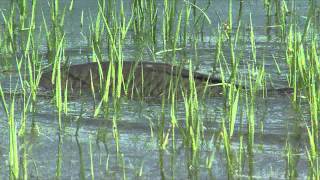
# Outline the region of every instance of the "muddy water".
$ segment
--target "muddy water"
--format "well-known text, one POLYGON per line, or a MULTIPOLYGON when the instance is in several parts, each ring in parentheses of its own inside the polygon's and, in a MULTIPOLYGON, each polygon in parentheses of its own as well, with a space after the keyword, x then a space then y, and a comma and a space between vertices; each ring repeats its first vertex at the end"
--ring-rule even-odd
MULTIPOLYGON (((157 179, 174 177, 178 179, 184 179, 193 175, 199 179, 225 179, 227 175, 227 166, 223 143, 215 140, 219 135, 222 117, 225 117, 223 97, 217 97, 201 101, 200 107, 201 111, 200 118, 204 127, 204 140, 201 146, 199 172, 188 166, 191 159, 188 148, 184 148, 182 136, 177 133, 175 141, 177 150, 172 153, 170 142, 166 151, 159 151, 157 136, 158 123, 161 116, 161 103, 157 101, 151 101, 123 100, 121 104, 121 113, 118 123, 120 138, 120 146, 123 160, 119 160, 112 134, 112 107, 108 117, 99 116, 93 119, 93 112, 96 105, 90 97, 83 97, 79 99, 71 99, 68 104, 69 110, 68 115, 63 118, 63 131, 58 131, 58 116, 54 105, 49 98, 39 97, 35 112, 28 114, 26 142, 28 143, 28 167, 30 179, 54 179, 56 171, 58 152, 61 152, 62 168, 62 179, 77 179, 90 177, 90 141, 92 146, 94 174, 96 179, 103 179, 107 177, 116 179, 123 178, 124 173, 128 179, 139 178, 138 173, 142 169, 142 179, 157 179), (206 168, 206 159, 214 154, 211 170, 206 168)), ((306 111, 307 104, 302 103, 302 109, 298 110, 292 105, 290 97, 284 96, 257 98, 256 109, 256 125, 254 155, 252 159, 254 166, 249 167, 249 158, 246 154, 243 163, 243 171, 237 176, 244 177, 251 175, 257 178, 284 178, 286 169, 286 153, 285 149, 287 142, 291 144, 299 177, 305 178, 307 174, 307 162, 305 148, 307 140, 304 118, 308 118, 306 111)), ((255 34, 258 57, 258 64, 264 60, 266 70, 270 75, 273 83, 280 87, 287 85, 286 76, 287 71, 284 56, 284 48, 276 34, 276 29, 272 28, 269 38, 266 29, 266 19, 262 1, 252 1, 245 4, 242 19, 243 24, 248 25, 251 12, 255 34), (276 58, 282 71, 281 75, 277 73, 273 56, 276 58)), ((87 26, 91 21, 89 17, 94 17, 97 11, 97 4, 84 0, 76 1, 72 12, 67 12, 65 29, 67 42, 66 54, 73 63, 83 63, 93 54, 88 50, 86 41, 80 33, 89 33, 87 26), (84 28, 80 29, 80 17, 83 10, 85 17, 84 28)), ((210 73, 215 55, 215 36, 205 35, 203 43, 199 43, 196 52, 190 45, 182 54, 198 63, 196 59, 200 59, 198 68, 198 72, 210 73)), ((2 107, 0 113, 0 162, 0 179, 6 179, 9 175, 9 151, 8 124, 2 107)), ((228 8, 227 1, 211 1, 215 4, 208 10, 208 15, 212 22, 213 29, 227 21, 228 8)), ((235 157, 241 147, 239 142, 242 136, 246 147, 247 132, 245 115, 238 114, 236 125, 236 132, 232 141, 232 147, 235 157)), ((250 39, 243 42, 245 47, 240 53, 243 60, 240 64, 240 73, 246 76, 248 63, 254 63, 250 60, 251 52, 250 39)), ((129 38, 124 49, 125 59, 132 60, 141 54, 137 50, 139 45, 129 38)), ((15 86, 18 78, 17 73, 1 73, 1 83, 5 90, 15 86), (7 81, 11 74, 13 81, 7 81)), ((307 9, 305 1, 297 1, 297 18, 303 22, 307 9)), ((177 102, 177 118, 179 123, 183 125, 185 120, 184 102, 177 102)), ((47 18, 48 6, 45 1, 39 1, 38 20, 42 21, 41 9, 47 18)), ((166 104, 164 109, 166 130, 170 127, 170 104, 166 104)), ((17 97, 16 114, 16 122, 20 128, 21 99, 17 97)), ((0 1, 0 7, 6 14, 10 2, 0 1)), ((235 20, 239 6, 236 0, 233 8, 235 20)), ((207 0, 197 1, 199 7, 207 6, 207 0)), ((207 35, 213 31, 209 28, 204 29, 207 35)), ((45 53, 45 41, 40 49, 45 53)), ((230 56, 226 46, 225 53, 226 58, 230 56)), ((238 108, 245 111, 245 103, 238 108)), ((161 55, 155 57, 159 60, 163 59, 161 55)), ((144 59, 152 59, 149 55, 144 59)), ((148 54, 145 49, 143 54, 148 54)), ((129 3, 123 3, 128 7, 129 3)))

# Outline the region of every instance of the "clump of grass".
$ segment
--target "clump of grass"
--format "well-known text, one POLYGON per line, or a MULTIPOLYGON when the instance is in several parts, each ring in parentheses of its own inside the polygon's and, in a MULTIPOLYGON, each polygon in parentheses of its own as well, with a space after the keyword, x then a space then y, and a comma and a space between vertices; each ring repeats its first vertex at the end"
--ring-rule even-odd
MULTIPOLYGON (((146 25, 145 24, 146 18, 146 14, 145 14, 147 10, 147 2, 144 0, 134 0, 132 4, 132 13, 135 18, 134 17, 133 27, 135 34, 143 33, 144 30, 146 25)), ((141 38, 143 38, 142 36, 141 38)))
POLYGON ((10 100, 10 104, 7 104, 2 87, 0 84, 0 90, 1 102, 6 114, 8 120, 9 128, 9 169, 10 173, 9 178, 13 180, 16 179, 20 178, 19 172, 20 172, 19 160, 18 143, 16 127, 15 120, 15 92, 13 95, 12 99, 10 100))
POLYGON ((190 149, 190 159, 188 162, 188 167, 193 167, 197 170, 196 171, 192 172, 196 174, 192 174, 193 175, 189 177, 197 177, 197 172, 198 172, 200 155, 200 146, 203 136, 203 124, 200 117, 199 116, 199 105, 196 85, 193 77, 192 70, 192 64, 190 61, 189 66, 189 88, 187 92, 188 93, 183 93, 183 96, 185 108, 185 115, 186 113, 185 122, 185 127, 183 131, 183 136, 184 142, 186 145, 186 147, 190 149))
POLYGON ((157 44, 157 30, 158 14, 158 10, 156 5, 156 1, 155 0, 151 0, 147 2, 149 2, 149 6, 148 10, 149 8, 148 14, 149 12, 149 22, 151 29, 151 34, 153 45, 156 46, 157 44))
POLYGON ((297 167, 297 163, 294 157, 295 156, 297 155, 293 153, 295 152, 294 151, 292 146, 287 142, 286 145, 286 154, 287 158, 286 165, 287 165, 286 170, 286 177, 290 179, 295 178, 299 177, 298 176, 298 173, 296 167, 297 167))
POLYGON ((222 130, 221 135, 223 140, 224 146, 225 154, 227 165, 227 171, 228 177, 229 179, 233 177, 234 175, 234 168, 233 157, 232 153, 231 144, 228 133, 227 129, 225 124, 226 124, 225 120, 223 117, 222 126, 222 130))
POLYGON ((13 4, 10 8, 10 13, 9 17, 6 17, 2 11, 2 15, 5 26, 5 31, 4 38, 5 36, 4 43, 4 52, 10 54, 10 55, 16 53, 18 49, 17 39, 15 22, 15 7, 13 4))
POLYGON ((310 119, 310 126, 309 124, 309 120, 306 126, 308 134, 309 143, 309 147, 307 150, 308 160, 310 169, 309 170, 309 177, 315 179, 319 178, 319 163, 317 158, 319 149, 318 147, 319 143, 319 125, 318 120, 320 96, 319 86, 317 80, 320 76, 319 70, 320 68, 318 60, 319 60, 316 49, 316 43, 313 39, 310 49, 311 49, 306 57, 307 57, 305 67, 306 82, 304 83, 307 90, 306 94, 309 103, 310 119))
MULTIPOLYGON (((223 142, 225 154, 225 156, 227 164, 226 169, 227 167, 227 174, 229 179, 234 177, 237 168, 236 165, 236 157, 233 152, 231 143, 231 139, 233 138, 235 131, 235 124, 237 119, 238 113, 239 100, 240 98, 241 89, 236 87, 236 77, 238 76, 231 77, 231 82, 229 83, 226 82, 226 77, 224 70, 223 70, 221 62, 219 58, 218 62, 220 66, 220 73, 222 84, 222 88, 225 104, 224 108, 224 112, 226 115, 226 117, 222 117, 221 128, 220 136, 221 136, 223 142)), ((233 67, 237 69, 237 65, 233 67)), ((240 158, 239 163, 240 164, 241 163, 241 159, 240 158)), ((234 71, 235 74, 238 71, 234 71)), ((241 151, 240 154, 241 156, 241 151)))
POLYGON ((171 42, 169 41, 174 39, 175 38, 171 38, 173 35, 174 25, 177 9, 177 0, 167 1, 169 0, 164 0, 163 3, 164 7, 163 16, 162 30, 163 36, 163 47, 164 49, 168 49, 167 46, 168 41, 169 43, 173 44, 172 41, 171 42))
POLYGON ((99 12, 96 17, 95 21, 91 20, 93 22, 90 27, 90 43, 92 48, 93 54, 92 61, 94 62, 98 61, 102 61, 102 38, 104 34, 105 29, 102 23, 102 15, 105 14, 105 1, 100 1, 98 2, 102 8, 102 13, 99 12))
POLYGON ((60 0, 51 0, 50 3, 50 21, 52 25, 50 30, 48 27, 48 25, 46 20, 43 14, 43 18, 44 26, 46 31, 46 35, 47 43, 49 63, 54 63, 55 58, 58 53, 58 51, 60 44, 62 37, 63 39, 64 34, 63 30, 64 26, 64 22, 66 13, 66 6, 61 13, 60 0))
POLYGON ((67 101, 66 103, 67 97, 65 97, 65 102, 64 104, 63 99, 62 90, 65 89, 65 96, 67 96, 68 85, 68 81, 67 80, 65 84, 62 83, 63 78, 66 78, 62 76, 61 61, 64 57, 64 47, 63 49, 64 43, 64 38, 63 36, 61 40, 59 43, 58 50, 57 48, 57 53, 55 56, 52 74, 52 84, 56 85, 55 86, 55 91, 54 89, 55 97, 54 95, 55 101, 55 102, 58 112, 58 116, 59 128, 61 131, 62 127, 62 121, 61 123, 62 117, 62 113, 64 109, 65 111, 65 113, 67 108, 62 108, 65 106, 67 106, 67 101), (65 85, 65 87, 62 86, 65 85))
POLYGON ((182 46, 185 47, 187 46, 187 42, 189 35, 190 37, 188 29, 190 28, 190 22, 189 24, 190 19, 191 9, 192 6, 187 3, 185 3, 185 7, 184 9, 185 13, 184 18, 184 22, 183 20, 184 24, 182 34, 182 46))
POLYGON ((165 130, 165 101, 166 103, 164 96, 162 99, 161 111, 160 116, 158 122, 158 136, 157 134, 158 139, 158 143, 159 151, 162 151, 166 149, 169 141, 170 129, 169 129, 167 133, 165 130))
POLYGON ((249 81, 248 94, 246 94, 246 108, 247 114, 246 112, 247 122, 248 139, 247 141, 248 145, 247 146, 247 150, 249 158, 249 164, 248 162, 249 168, 249 175, 252 176, 253 174, 253 158, 254 154, 253 152, 255 140, 255 126, 256 122, 255 113, 256 104, 255 100, 260 87, 264 84, 265 80, 264 81, 265 73, 264 67, 262 64, 262 67, 258 69, 254 69, 256 68, 254 67, 251 68, 249 65, 248 68, 250 72, 249 77, 249 81))
MULTIPOLYGON (((116 19, 116 15, 117 11, 113 10, 111 18, 113 21, 108 20, 108 17, 104 14, 104 10, 101 3, 99 3, 99 13, 102 18, 104 27, 106 29, 108 42, 109 52, 109 60, 110 62, 105 81, 105 85, 102 93, 102 99, 95 111, 95 116, 99 114, 102 106, 104 105, 104 109, 108 112, 109 95, 112 95, 114 104, 115 114, 112 119, 113 125, 113 134, 116 144, 116 149, 118 154, 120 151, 119 138, 119 134, 117 126, 117 121, 119 117, 121 97, 123 91, 126 92, 126 90, 123 90, 123 78, 122 74, 123 60, 122 48, 127 33, 133 19, 132 16, 128 22, 126 22, 126 18, 124 14, 123 3, 121 0, 119 13, 120 15, 120 19, 116 19)), ((103 71, 99 71, 101 77, 103 77, 102 72, 103 71)))

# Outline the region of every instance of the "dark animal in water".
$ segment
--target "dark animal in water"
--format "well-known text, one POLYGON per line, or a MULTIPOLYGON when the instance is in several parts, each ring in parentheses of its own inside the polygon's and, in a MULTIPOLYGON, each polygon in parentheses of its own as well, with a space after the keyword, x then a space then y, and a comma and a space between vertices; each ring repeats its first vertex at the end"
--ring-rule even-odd
MULTIPOLYGON (((163 63, 145 62, 124 61, 122 65, 122 94, 127 94, 128 96, 151 97, 159 97, 163 95, 167 95, 175 91, 181 96, 181 92, 186 92, 190 90, 190 85, 192 85, 189 78, 193 76, 194 86, 201 95, 206 88, 211 95, 219 94, 221 91, 221 87, 212 87, 207 85, 222 83, 220 79, 211 77, 205 74, 194 72, 190 74, 189 70, 184 68, 163 63)), ((91 90, 89 89, 101 90, 105 87, 106 79, 110 67, 110 63, 108 62, 96 63, 91 63, 72 65, 61 71, 61 85, 62 89, 68 88, 68 92, 79 92, 79 90, 91 90)), ((52 71, 43 72, 40 82, 40 86, 42 89, 51 90, 55 87, 52 81, 52 71)), ((118 80, 118 63, 113 63, 114 71, 113 73, 115 78, 111 78, 110 92, 112 90, 112 86, 116 87, 118 80)))
MULTIPOLYGON (((123 78, 119 81, 122 83, 121 93, 133 97, 157 97, 166 96, 174 94, 181 97, 182 93, 190 92, 192 85, 196 89, 198 94, 214 96, 222 93, 222 80, 218 78, 197 72, 191 72, 192 76, 190 76, 190 71, 182 67, 172 65, 163 63, 144 62, 123 61, 121 72, 123 78), (190 77, 192 77, 194 83, 191 84, 190 77)), ((79 90, 90 90, 103 92, 105 87, 107 77, 110 67, 114 67, 114 71, 110 71, 112 72, 109 91, 109 95, 114 91, 118 81, 118 63, 113 63, 113 66, 110 66, 110 61, 99 63, 92 63, 73 65, 61 70, 61 87, 63 91, 68 86, 68 92, 79 92, 79 90)), ((50 90, 54 89, 54 83, 52 83, 52 71, 47 71, 41 76, 40 85, 43 89, 50 90)), ((290 93, 291 88, 276 89, 278 93, 283 94, 290 93)))

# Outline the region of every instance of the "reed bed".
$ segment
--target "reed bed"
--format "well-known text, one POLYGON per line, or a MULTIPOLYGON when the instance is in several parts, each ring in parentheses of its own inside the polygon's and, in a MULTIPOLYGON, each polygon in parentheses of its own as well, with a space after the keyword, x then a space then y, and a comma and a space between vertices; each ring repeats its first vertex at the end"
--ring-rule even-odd
MULTIPOLYGON (((202 179, 204 166, 207 172, 206 177, 213 178, 214 164, 222 153, 224 177, 230 179, 245 177, 253 180, 257 176, 255 164, 258 148, 259 130, 263 132, 263 120, 256 116, 260 106, 257 100, 268 96, 268 74, 259 43, 258 27, 255 26, 256 18, 250 9, 245 9, 246 1, 228 1, 225 15, 220 18, 219 11, 210 9, 219 2, 190 0, 133 0, 129 1, 97 0, 96 11, 90 12, 90 17, 83 9, 78 20, 82 38, 86 40, 86 47, 90 49, 89 60, 98 63, 99 87, 93 85, 94 72, 90 72, 91 84, 90 92, 94 103, 91 118, 103 117, 100 132, 91 132, 88 138, 88 148, 84 148, 79 140, 79 126, 75 135, 80 157, 79 179, 101 177, 101 164, 105 165, 102 174, 113 174, 115 178, 130 179, 132 167, 136 177, 143 178, 148 176, 148 165, 143 161, 135 168, 129 159, 133 155, 124 148, 125 132, 121 131, 123 118, 123 104, 137 100, 129 96, 134 89, 130 89, 130 81, 125 81, 123 75, 123 65, 128 57, 126 51, 129 41, 139 45, 139 52, 189 70, 188 81, 185 89, 179 85, 182 75, 170 75, 168 93, 160 98, 158 113, 155 121, 145 122, 150 129, 150 135, 156 144, 154 152, 155 160, 152 165, 157 167, 161 179, 184 177, 191 179, 202 179), (212 72, 219 75, 221 83, 217 85, 207 83, 202 93, 197 86, 193 73, 201 63, 200 47, 211 46, 212 72), (202 108, 212 109, 204 105, 208 99, 203 93, 218 85, 222 87, 221 97, 223 101, 222 109, 223 115, 213 121, 208 123, 202 114, 202 108), (96 145, 93 140, 103 133, 104 138, 108 132, 113 135, 112 142, 107 142, 105 137, 103 143, 112 145, 115 157, 106 152, 108 158, 97 162, 96 145), (109 62, 108 71, 104 72, 101 65, 107 58, 109 62), (213 146, 204 158, 205 145, 213 146), (206 127, 207 124, 216 127, 215 133, 206 127), (179 170, 176 165, 181 161, 181 153, 184 159, 179 170), (183 113, 182 120, 179 105, 183 105, 183 113), (116 166, 117 171, 113 172, 111 166, 116 166), (245 12, 249 13, 249 18, 244 18, 245 12), (84 159, 86 155, 89 159, 87 164, 84 159), (240 69, 245 65, 245 73, 240 69), (106 125, 111 121, 111 129, 106 125), (183 168, 185 174, 179 174, 183 168), (214 23, 215 16, 218 22, 214 23)), ((57 0, 48 0, 48 12, 43 11, 38 0, 12 0, 7 11, 2 11, 2 25, 0 29, 0 40, 1 72, 7 69, 12 69, 18 77, 18 82, 8 90, 0 84, 0 92, 2 107, 5 117, 0 120, 6 122, 8 135, 8 170, 4 176, 10 179, 28 179, 32 168, 37 169, 37 165, 31 166, 32 158, 28 156, 32 150, 27 131, 30 125, 36 126, 36 122, 31 117, 37 113, 41 100, 41 77, 44 71, 51 70, 54 89, 49 94, 56 115, 58 138, 55 166, 55 179, 64 179, 64 137, 68 129, 67 120, 73 116, 68 81, 62 81, 72 59, 67 55, 68 43, 67 19, 76 9, 78 2, 72 0, 67 3, 57 0), (45 52, 41 47, 46 44, 45 52)), ((320 75, 320 66, 318 52, 319 41, 318 6, 315 0, 307 1, 308 11, 304 17, 297 16, 297 1, 263 0, 263 7, 266 25, 263 27, 269 43, 271 39, 284 47, 281 51, 283 58, 278 59, 272 54, 274 66, 278 74, 286 73, 288 88, 292 88, 291 105, 297 109, 304 109, 307 103, 306 116, 299 117, 298 121, 306 135, 307 142, 301 142, 308 170, 305 178, 319 179, 319 128, 318 121, 320 97, 319 83, 320 75), (288 71, 281 69, 284 63, 288 71)), ((300 178, 297 151, 288 139, 284 145, 282 157, 285 161, 286 171, 282 176, 288 179, 300 178)), ((147 91, 143 88, 137 99, 141 102, 147 102, 147 91)), ((148 79, 141 79, 141 87, 148 86, 148 79)), ((129 79, 134 81, 137 76, 132 72, 129 79)), ((86 94, 80 90, 79 96, 86 94)), ((76 123, 81 121, 82 113, 76 123)), ((1 164, 0 171, 5 171, 1 164)))

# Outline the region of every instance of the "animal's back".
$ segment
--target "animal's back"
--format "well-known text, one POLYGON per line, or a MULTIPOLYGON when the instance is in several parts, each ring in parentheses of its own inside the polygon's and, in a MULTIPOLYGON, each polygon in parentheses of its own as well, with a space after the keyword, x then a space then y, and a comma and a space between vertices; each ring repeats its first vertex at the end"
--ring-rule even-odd
MULTIPOLYGON (((143 62, 124 61, 122 65, 122 93, 131 96, 139 96, 143 97, 147 96, 158 97, 171 93, 174 91, 180 95, 182 91, 186 92, 190 89, 189 70, 181 67, 163 63, 143 62)), ((96 62, 92 63, 73 65, 61 71, 61 81, 62 89, 68 86, 69 92, 79 92, 79 90, 88 90, 93 88, 96 90, 103 90, 110 65, 109 62, 102 62, 100 65, 96 62)), ((219 79, 211 78, 208 75, 200 73, 192 72, 195 85, 198 91, 204 90, 207 84, 218 83, 222 82, 219 79)), ((40 86, 46 89, 53 89, 54 85, 51 83, 52 71, 48 71, 43 74, 40 82, 40 86)), ((117 85, 118 79, 118 63, 113 63, 114 70, 113 74, 115 78, 111 80, 111 89, 117 85)))

